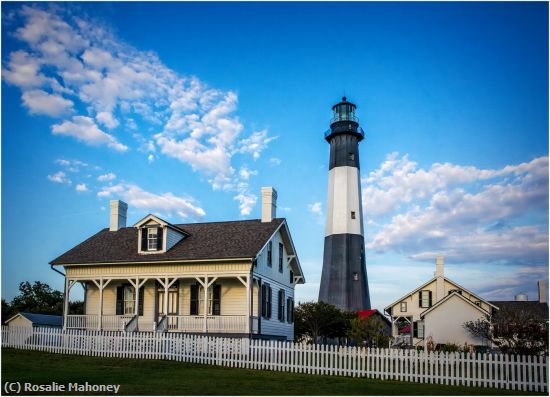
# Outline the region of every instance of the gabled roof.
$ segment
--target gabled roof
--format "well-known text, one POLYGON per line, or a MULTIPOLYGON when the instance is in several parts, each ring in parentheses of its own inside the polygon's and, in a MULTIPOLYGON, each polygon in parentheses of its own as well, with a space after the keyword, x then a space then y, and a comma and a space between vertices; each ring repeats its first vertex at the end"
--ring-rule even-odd
MULTIPOLYGON (((437 280, 437 276, 432 278, 414 290, 406 294, 391 304, 385 307, 384 310, 385 311, 398 303, 417 292, 428 285, 437 280)), ((444 280, 450 283, 459 289, 466 292, 471 295, 477 298, 478 300, 482 301, 495 308, 498 309, 498 307, 486 300, 482 298, 478 295, 463 287, 457 283, 445 277, 443 277, 444 280)))
POLYGON ((9 319, 5 322, 7 323, 16 318, 20 316, 25 318, 33 323, 33 325, 56 326, 62 327, 63 316, 57 315, 49 315, 33 313, 24 312, 20 312, 9 319))
POLYGON ((111 232, 107 227, 50 262, 54 265, 148 262, 208 260, 219 259, 254 259, 260 250, 277 229, 285 222, 285 218, 277 218, 269 222, 262 222, 258 219, 254 220, 180 224, 173 225, 189 233, 188 237, 180 241, 167 252, 156 254, 149 254, 145 256, 138 253, 138 229, 134 227, 128 227, 111 232))
POLYGON ((424 318, 425 315, 434 310, 438 308, 448 302, 455 296, 461 299, 473 307, 477 309, 486 315, 490 315, 490 313, 480 307, 470 300, 461 295, 460 293, 456 292, 451 292, 453 293, 447 295, 446 297, 442 299, 420 314, 420 318, 424 318))
POLYGON ((183 234, 188 235, 189 233, 180 227, 181 226, 171 224, 157 216, 152 214, 149 214, 143 218, 139 221, 134 224, 134 227, 138 228, 142 226, 148 222, 152 220, 157 223, 163 226, 165 226, 183 234))

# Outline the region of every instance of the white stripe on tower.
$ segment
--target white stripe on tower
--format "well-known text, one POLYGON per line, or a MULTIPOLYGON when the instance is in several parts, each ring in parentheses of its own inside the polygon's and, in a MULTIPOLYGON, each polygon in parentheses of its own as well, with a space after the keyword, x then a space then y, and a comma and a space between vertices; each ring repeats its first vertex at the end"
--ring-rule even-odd
POLYGON ((355 167, 345 166, 333 167, 329 172, 328 185, 326 225, 325 230, 325 236, 336 234, 352 234, 363 235, 363 225, 361 203, 361 197, 359 173, 359 169, 355 167))

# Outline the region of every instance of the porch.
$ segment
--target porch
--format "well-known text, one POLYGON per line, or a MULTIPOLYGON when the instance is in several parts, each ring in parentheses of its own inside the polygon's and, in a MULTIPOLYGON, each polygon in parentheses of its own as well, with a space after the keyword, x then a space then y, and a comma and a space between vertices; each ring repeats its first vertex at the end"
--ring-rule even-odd
POLYGON ((111 331, 145 331, 168 332, 245 334, 258 333, 257 300, 258 288, 250 274, 240 275, 231 275, 225 274, 221 276, 155 276, 134 278, 128 277, 98 278, 67 278, 66 283, 64 329, 87 329, 111 331), (70 291, 77 282, 83 286, 85 298, 85 314, 72 314, 68 312, 70 291))

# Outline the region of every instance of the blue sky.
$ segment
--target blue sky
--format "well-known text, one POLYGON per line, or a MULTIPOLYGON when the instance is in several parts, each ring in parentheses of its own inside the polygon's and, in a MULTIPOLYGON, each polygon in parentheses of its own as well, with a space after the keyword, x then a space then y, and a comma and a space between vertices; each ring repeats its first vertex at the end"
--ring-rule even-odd
POLYGON ((3 3, 2 16, 2 297, 12 298, 20 281, 41 280, 62 289, 62 278, 49 269, 48 262, 108 224, 108 199, 120 198, 129 203, 129 225, 151 211, 175 223, 259 218, 261 186, 274 186, 279 192, 278 215, 287 217, 308 283, 297 288, 298 300, 315 300, 318 292, 322 261, 329 147, 322 137, 331 116, 330 108, 344 94, 358 106, 358 116, 367 136, 360 146, 368 278, 373 306, 381 308, 432 276, 438 253, 446 256, 446 275, 488 299, 510 299, 521 290, 536 299, 536 279, 548 279, 548 7, 547 3, 352 3, 3 3))

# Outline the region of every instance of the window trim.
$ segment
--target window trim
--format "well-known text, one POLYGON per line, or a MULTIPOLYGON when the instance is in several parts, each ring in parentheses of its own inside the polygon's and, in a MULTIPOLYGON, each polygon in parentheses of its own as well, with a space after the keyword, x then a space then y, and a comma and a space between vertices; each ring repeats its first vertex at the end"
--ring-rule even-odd
POLYGON ((279 289, 278 294, 278 320, 281 322, 285 322, 285 305, 286 307, 285 290, 283 289, 279 289))
POLYGON ((419 291, 419 307, 422 308, 430 308, 432 305, 432 291, 430 290, 423 290, 419 291), (425 294, 426 295, 428 296, 426 298, 425 294), (427 299, 427 302, 424 301, 427 299), (427 303, 427 305, 423 304, 427 303))
POLYGON ((401 302, 400 303, 400 312, 407 312, 407 302, 403 301, 401 302))

